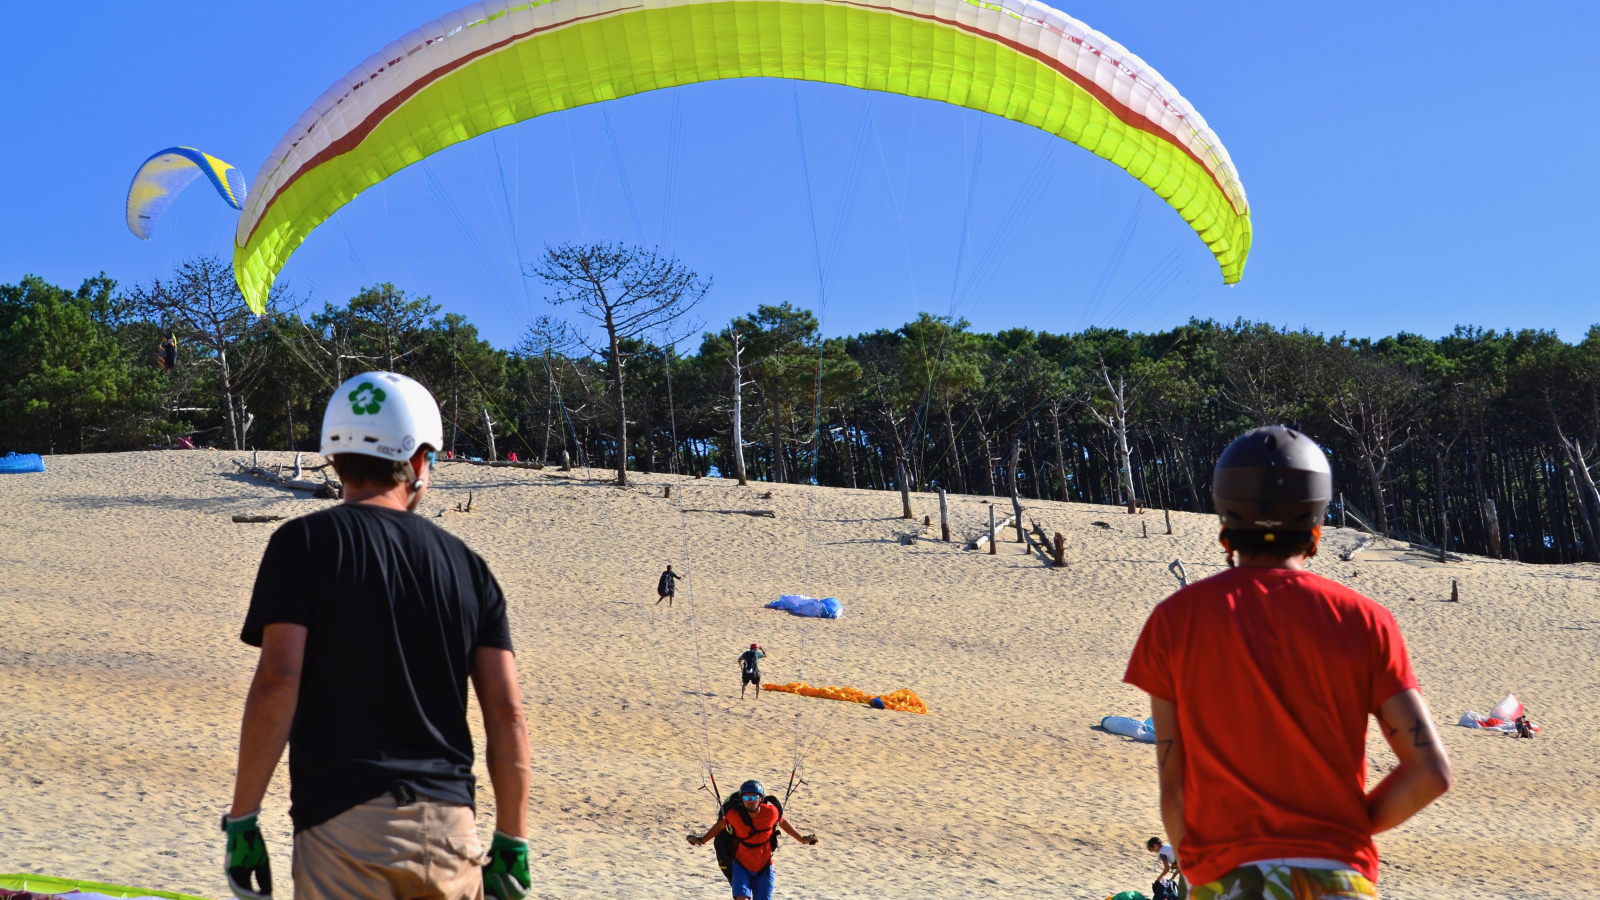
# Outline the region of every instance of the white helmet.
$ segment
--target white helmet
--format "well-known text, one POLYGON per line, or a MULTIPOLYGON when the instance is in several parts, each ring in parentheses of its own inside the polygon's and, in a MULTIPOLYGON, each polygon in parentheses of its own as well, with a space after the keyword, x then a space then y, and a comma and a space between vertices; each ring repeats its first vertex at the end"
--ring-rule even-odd
POLYGON ((411 378, 393 372, 370 372, 349 379, 337 389, 327 406, 322 426, 321 455, 328 456, 344 453, 361 454, 403 463, 425 445, 436 451, 443 447, 443 426, 438 404, 427 389, 411 378))

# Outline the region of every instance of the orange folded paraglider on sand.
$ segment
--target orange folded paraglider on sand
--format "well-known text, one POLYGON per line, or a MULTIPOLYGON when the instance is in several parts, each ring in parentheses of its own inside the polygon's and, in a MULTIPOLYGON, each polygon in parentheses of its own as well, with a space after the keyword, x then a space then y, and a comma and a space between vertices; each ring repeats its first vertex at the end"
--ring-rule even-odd
POLYGON ((854 688, 837 686, 815 687, 803 682, 763 685, 764 690, 791 693, 809 697, 859 703, 885 709, 926 715, 929 711, 922 699, 910 690, 902 689, 881 696, 871 695, 854 688))

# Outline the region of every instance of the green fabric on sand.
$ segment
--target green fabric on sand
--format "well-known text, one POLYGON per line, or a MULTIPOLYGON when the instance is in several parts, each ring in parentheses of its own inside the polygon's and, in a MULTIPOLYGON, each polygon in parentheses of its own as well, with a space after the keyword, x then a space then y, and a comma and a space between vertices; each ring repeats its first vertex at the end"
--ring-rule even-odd
POLYGON ((58 894, 78 890, 103 894, 116 897, 157 897, 166 900, 207 900, 198 896, 160 890, 137 888, 91 881, 75 880, 33 874, 19 873, 15 874, 0 874, 0 889, 13 890, 22 890, 46 894, 58 894))

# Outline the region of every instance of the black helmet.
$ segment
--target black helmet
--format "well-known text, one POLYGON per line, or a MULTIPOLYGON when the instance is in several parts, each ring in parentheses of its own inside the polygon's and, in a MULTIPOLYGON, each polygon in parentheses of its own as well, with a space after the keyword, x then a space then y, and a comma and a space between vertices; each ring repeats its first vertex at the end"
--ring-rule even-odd
POLYGON ((762 783, 757 780, 752 779, 744 782, 740 787, 740 794, 756 794, 765 797, 766 791, 762 783))
POLYGON ((1320 447, 1307 435, 1283 426, 1268 426, 1255 429, 1232 442, 1219 458, 1213 478, 1214 503, 1224 528, 1243 531, 1308 531, 1321 523, 1331 498, 1332 489, 1330 464, 1320 447))

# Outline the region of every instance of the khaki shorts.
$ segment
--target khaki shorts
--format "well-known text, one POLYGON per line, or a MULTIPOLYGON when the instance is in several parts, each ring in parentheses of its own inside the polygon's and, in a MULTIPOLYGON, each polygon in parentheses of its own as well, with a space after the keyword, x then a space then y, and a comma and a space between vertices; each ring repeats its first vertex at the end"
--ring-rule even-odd
POLYGON ((294 836, 292 872, 296 900, 484 900, 481 866, 485 860, 472 807, 423 799, 401 806, 387 793, 294 836))

